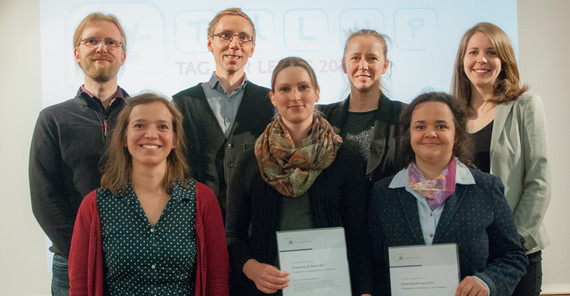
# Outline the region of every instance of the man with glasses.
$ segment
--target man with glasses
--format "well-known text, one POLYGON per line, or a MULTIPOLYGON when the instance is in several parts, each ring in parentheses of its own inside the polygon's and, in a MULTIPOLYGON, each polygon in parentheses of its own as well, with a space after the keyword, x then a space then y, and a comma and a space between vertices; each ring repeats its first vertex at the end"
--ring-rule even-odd
POLYGON ((84 196, 100 186, 101 175, 99 162, 109 141, 118 114, 125 104, 126 92, 117 85, 117 74, 126 57, 126 43, 125 34, 116 16, 94 13, 87 16, 78 26, 74 35, 74 55, 77 63, 84 73, 84 82, 73 99, 46 108, 40 112, 34 132, 30 152, 29 171, 30 189, 33 213, 52 243, 50 249, 54 254, 52 270, 52 295, 69 295, 69 282, 67 266, 74 223, 79 206, 84 196))
POLYGON ((271 120, 274 110, 269 98, 269 89, 258 86, 247 80, 244 68, 255 47, 255 31, 253 23, 249 17, 238 8, 230 8, 219 12, 209 24, 208 33, 208 50, 213 54, 216 65, 215 71, 208 82, 204 82, 176 94, 173 99, 184 116, 183 124, 187 143, 188 161, 192 172, 196 180, 209 186, 216 193, 225 221, 227 184, 232 176, 236 159, 243 151, 254 146, 256 140, 271 120))

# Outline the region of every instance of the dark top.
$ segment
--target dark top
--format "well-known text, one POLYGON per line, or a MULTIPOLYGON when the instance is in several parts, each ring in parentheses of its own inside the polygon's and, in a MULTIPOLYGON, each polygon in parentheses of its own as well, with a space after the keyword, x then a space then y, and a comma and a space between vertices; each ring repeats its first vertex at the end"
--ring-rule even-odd
POLYGON ((279 229, 283 231, 287 230, 291 230, 308 229, 313 228, 313 223, 312 219, 311 210, 310 198, 307 192, 297 197, 284 197, 282 200, 282 213, 281 218, 280 225, 279 229))
POLYGON ((472 134, 474 145, 474 163, 477 168, 484 172, 489 173, 490 171, 490 148, 491 140, 493 125, 493 120, 488 125, 476 132, 472 134))
MULTIPOLYGON (((470 169, 476 184, 457 184, 455 192, 447 198, 433 238, 433 244, 456 243, 458 248, 460 275, 461 279, 467 276, 476 276, 483 280, 490 287, 490 295, 498 296, 511 294, 519 280, 525 272, 528 261, 515 226, 513 217, 503 193, 504 187, 499 178, 479 171, 470 169)), ((388 188, 393 176, 374 183, 368 216, 373 263, 376 268, 374 281, 375 287, 374 295, 390 295, 390 286, 388 248, 392 246, 425 245, 418 214, 417 199, 403 187, 388 188)))
POLYGON ((341 130, 341 136, 343 139, 343 144, 358 152, 367 161, 370 153, 370 143, 371 145, 374 129, 374 125, 376 117, 376 110, 366 112, 348 112, 345 124, 345 128, 341 130))
MULTIPOLYGON (((254 283, 243 274, 242 269, 246 261, 253 258, 262 263, 273 264, 277 256, 276 233, 279 229, 283 208, 283 199, 288 199, 262 180, 253 149, 239 157, 236 167, 240 174, 235 174, 230 183, 230 189, 228 197, 228 209, 226 225, 226 235, 230 260, 230 268, 236 281, 232 295, 266 295, 257 290, 254 283)), ((368 201, 364 171, 364 163, 355 152, 341 146, 334 162, 318 176, 308 191, 313 224, 315 228, 343 226, 345 230, 348 258, 353 291, 355 295, 371 292, 370 272, 371 268, 368 261, 369 247, 365 217, 368 201)))
POLYGON ((97 205, 100 213, 103 254, 105 258, 104 265, 104 279, 106 293, 113 295, 126 295, 130 294, 139 295, 193 295, 194 278, 196 258, 195 212, 196 208, 195 192, 196 188, 194 181, 190 181, 190 187, 186 189, 176 183, 171 196, 155 226, 151 226, 134 190, 129 186, 125 192, 115 195, 108 190, 102 189, 102 193, 97 195, 97 205))
MULTIPOLYGON (((394 175, 397 171, 395 162, 397 153, 399 150, 399 135, 400 133, 398 125, 400 113, 404 103, 397 101, 392 101, 383 94, 381 94, 376 112, 376 119, 374 123, 374 127, 365 171, 368 179, 371 183, 387 176, 394 175)), ((348 113, 350 96, 344 101, 327 105, 318 105, 319 109, 323 112, 325 117, 334 128, 335 133, 342 135, 346 125, 346 118, 348 113)))
MULTIPOLYGON (((29 172, 30 193, 33 212, 40 225, 51 241, 53 245, 49 250, 68 259, 75 218, 83 197, 100 186, 101 172, 99 163, 111 137, 119 113, 125 105, 124 99, 120 98, 115 99, 105 112, 99 100, 91 97, 80 88, 74 98, 58 104, 47 107, 40 112, 36 124, 30 149, 29 172)), ((123 98, 129 97, 127 93, 119 88, 123 98)))
POLYGON ((227 140, 206 98, 201 84, 175 94, 173 99, 184 117, 183 124, 186 139, 188 162, 194 178, 198 181, 205 184, 213 190, 218 199, 224 218, 226 210, 226 186, 235 170, 234 167, 237 157, 246 150, 253 147, 257 138, 263 131, 274 115, 274 107, 271 103, 269 96, 269 89, 247 82, 239 108, 229 136, 227 140))

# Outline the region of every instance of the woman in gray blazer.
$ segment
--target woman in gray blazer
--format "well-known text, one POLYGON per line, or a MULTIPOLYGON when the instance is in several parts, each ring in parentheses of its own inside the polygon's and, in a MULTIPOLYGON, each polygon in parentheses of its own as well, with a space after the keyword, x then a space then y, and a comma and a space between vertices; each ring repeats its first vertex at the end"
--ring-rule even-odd
POLYGON ((542 223, 550 200, 550 178, 544 113, 541 97, 526 92, 528 87, 519 85, 519 74, 513 50, 508 37, 501 29, 491 23, 479 23, 466 32, 460 43, 455 62, 452 89, 453 94, 468 110, 467 128, 473 134, 475 164, 481 170, 500 177, 505 186, 505 196, 513 213, 518 232, 523 238, 529 261, 526 273, 515 290, 514 295, 539 295, 541 290, 542 273, 541 264, 541 250, 550 243, 542 223))

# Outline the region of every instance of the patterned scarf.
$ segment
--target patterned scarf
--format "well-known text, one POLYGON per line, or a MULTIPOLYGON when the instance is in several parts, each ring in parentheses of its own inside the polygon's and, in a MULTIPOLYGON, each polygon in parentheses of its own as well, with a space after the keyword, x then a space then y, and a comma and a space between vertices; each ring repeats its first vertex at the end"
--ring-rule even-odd
POLYGON ((302 148, 296 148, 294 143, 288 131, 284 126, 280 117, 269 124, 257 140, 255 146, 255 153, 262 178, 284 196, 297 197, 305 193, 311 186, 320 173, 332 163, 342 142, 342 138, 333 131, 332 126, 323 118, 315 113, 309 135, 302 140, 302 148))
POLYGON ((419 193, 423 196, 427 198, 428 204, 432 211, 444 203, 449 196, 455 192, 456 184, 455 180, 456 176, 456 163, 455 158, 452 158, 448 165, 441 174, 433 180, 426 180, 414 162, 411 163, 408 167, 408 184, 411 189, 419 193))

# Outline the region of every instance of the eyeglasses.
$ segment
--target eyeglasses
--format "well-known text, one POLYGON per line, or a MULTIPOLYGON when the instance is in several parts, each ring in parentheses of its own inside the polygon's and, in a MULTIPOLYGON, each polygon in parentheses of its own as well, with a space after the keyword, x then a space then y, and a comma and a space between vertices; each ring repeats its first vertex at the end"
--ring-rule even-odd
POLYGON ((254 39, 255 38, 246 34, 234 34, 231 32, 224 32, 220 33, 213 34, 213 36, 218 36, 222 42, 228 43, 232 41, 234 37, 238 36, 238 42, 242 45, 246 45, 252 43, 254 39))
POLYGON ((92 48, 96 48, 101 44, 102 44, 107 48, 117 48, 121 46, 123 44, 119 41, 117 41, 109 38, 103 39, 89 38, 85 38, 81 40, 81 44, 92 48))

